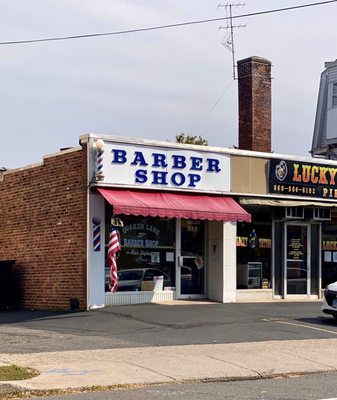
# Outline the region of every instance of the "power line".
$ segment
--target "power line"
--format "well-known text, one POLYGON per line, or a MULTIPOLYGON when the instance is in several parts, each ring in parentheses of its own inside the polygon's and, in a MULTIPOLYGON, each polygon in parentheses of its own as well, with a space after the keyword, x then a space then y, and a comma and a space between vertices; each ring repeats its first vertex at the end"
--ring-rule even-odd
POLYGON ((224 96, 234 81, 235 80, 231 80, 214 104, 209 110, 194 126, 189 132, 191 133, 204 121, 215 108, 217 106, 224 96))
MULTIPOLYGON (((143 28, 139 28, 119 31, 100 33, 85 34, 79 35, 69 36, 65 36, 50 38, 46 38, 26 40, 10 41, 0 42, 0 45, 10 45, 36 43, 42 42, 57 41, 77 39, 106 36, 118 35, 142 32, 164 29, 186 26, 190 25, 201 24, 226 20, 230 19, 230 17, 223 17, 219 18, 215 18, 202 20, 191 21, 179 23, 155 26, 151 27, 143 28)), ((304 8, 328 4, 337 2, 337 0, 328 0, 319 2, 300 5, 283 8, 269 10, 251 13, 232 16, 232 19, 245 18, 255 16, 287 11, 304 8)))

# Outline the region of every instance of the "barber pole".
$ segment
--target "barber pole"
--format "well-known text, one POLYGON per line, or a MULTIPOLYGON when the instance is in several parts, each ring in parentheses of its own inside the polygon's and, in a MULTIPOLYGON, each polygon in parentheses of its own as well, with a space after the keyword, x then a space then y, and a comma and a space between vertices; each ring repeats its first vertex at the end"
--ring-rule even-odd
POLYGON ((95 144, 96 148, 96 180, 98 181, 102 181, 104 178, 103 170, 103 166, 104 146, 104 142, 100 139, 98 140, 97 140, 95 144))
POLYGON ((101 249, 101 226, 99 225, 94 225, 93 228, 93 248, 94 252, 99 252, 101 249))
POLYGON ((100 180, 104 178, 103 169, 103 159, 104 149, 103 149, 97 152, 97 162, 96 175, 97 179, 99 179, 100 180))

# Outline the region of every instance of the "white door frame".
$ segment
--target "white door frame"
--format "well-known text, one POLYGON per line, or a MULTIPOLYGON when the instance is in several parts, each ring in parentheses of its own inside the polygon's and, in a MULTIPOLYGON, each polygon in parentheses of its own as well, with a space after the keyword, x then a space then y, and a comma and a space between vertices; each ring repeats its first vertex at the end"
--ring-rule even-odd
POLYGON ((285 222, 284 227, 285 225, 284 234, 284 264, 283 268, 284 272, 284 280, 283 284, 284 290, 284 298, 294 298, 298 299, 302 297, 306 299, 311 296, 311 224, 309 223, 293 221, 288 221, 290 222, 285 222), (287 290, 287 261, 288 263, 287 254, 287 240, 288 226, 292 226, 290 225, 297 226, 305 226, 307 229, 307 255, 306 253, 307 260, 307 294, 294 294, 288 295, 287 290))
MULTIPOLYGON (((175 259, 176 271, 176 293, 177 299, 202 299, 206 298, 206 276, 207 272, 206 270, 205 253, 204 256, 204 277, 203 288, 204 294, 181 294, 181 268, 184 256, 181 255, 182 251, 181 246, 181 219, 177 217, 176 222, 176 255, 175 259)), ((185 258, 192 258, 194 256, 185 256, 185 258)), ((204 235, 206 235, 206 226, 204 225, 205 230, 204 235)), ((204 247, 204 253, 206 251, 204 247)))

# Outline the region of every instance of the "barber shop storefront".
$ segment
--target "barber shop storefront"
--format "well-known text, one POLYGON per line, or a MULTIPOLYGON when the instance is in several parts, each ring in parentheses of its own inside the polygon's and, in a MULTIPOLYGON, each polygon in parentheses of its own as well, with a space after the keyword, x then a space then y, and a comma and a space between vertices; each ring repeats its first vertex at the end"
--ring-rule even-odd
POLYGON ((123 304, 180 299, 208 299, 221 302, 268 301, 275 299, 300 300, 321 298, 321 292, 327 284, 337 280, 337 190, 335 186, 336 165, 329 161, 306 158, 296 161, 287 156, 268 155, 261 153, 150 141, 136 141, 107 137, 88 136, 89 154, 89 207, 88 262, 89 306, 123 304), (118 247, 114 255, 115 281, 114 287, 109 251, 112 231, 118 247))
POLYGON ((237 228, 237 291, 238 299, 284 299, 295 300, 320 298, 322 289, 328 284, 337 280, 337 212, 336 208, 337 192, 335 178, 337 171, 337 163, 320 160, 317 164, 313 158, 294 161, 288 156, 271 158, 259 157, 232 157, 232 191, 242 193, 236 199, 252 217, 251 223, 239 222, 237 228), (247 175, 239 181, 235 180, 235 167, 247 165, 247 175))
POLYGON ((206 298, 222 302, 236 300, 236 226, 238 222, 249 222, 251 217, 230 195, 230 152, 225 149, 213 149, 207 147, 150 141, 135 141, 118 138, 88 136, 90 189, 89 196, 89 258, 88 262, 89 278, 89 306, 139 303, 143 302, 206 298))

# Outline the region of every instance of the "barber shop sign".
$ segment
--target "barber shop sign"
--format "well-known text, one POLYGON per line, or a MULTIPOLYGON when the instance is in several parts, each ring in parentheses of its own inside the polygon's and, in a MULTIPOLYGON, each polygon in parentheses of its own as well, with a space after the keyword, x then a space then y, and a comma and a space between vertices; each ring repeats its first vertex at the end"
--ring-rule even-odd
POLYGON ((117 144, 109 142, 104 142, 104 183, 116 185, 123 185, 146 188, 175 189, 182 189, 196 191, 201 191, 228 192, 230 189, 230 159, 228 154, 200 151, 196 151, 181 149, 170 147, 155 147, 126 144, 117 144))

